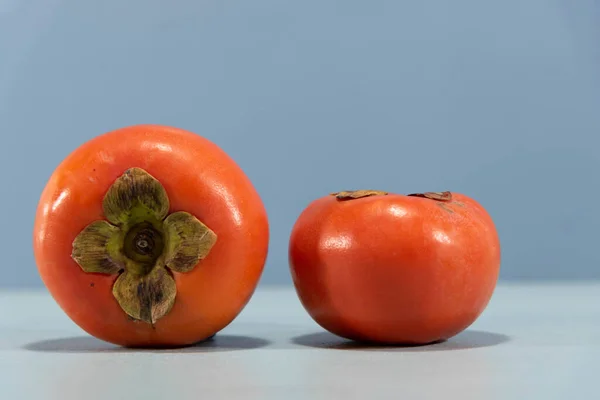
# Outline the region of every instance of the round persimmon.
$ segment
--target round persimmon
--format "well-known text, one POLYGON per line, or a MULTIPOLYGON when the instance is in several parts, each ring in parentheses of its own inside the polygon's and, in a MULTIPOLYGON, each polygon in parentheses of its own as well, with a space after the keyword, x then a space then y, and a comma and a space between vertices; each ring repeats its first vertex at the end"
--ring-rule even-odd
POLYGON ((300 215, 292 230, 289 246, 290 268, 295 288, 302 304, 313 319, 323 328, 339 336, 357 341, 390 344, 426 344, 450 338, 470 326, 486 308, 496 286, 500 265, 500 243, 493 221, 484 208, 473 199, 458 193, 440 192, 406 195, 361 190, 335 193, 313 201, 300 215))
POLYGON ((52 296, 68 316, 85 331, 102 340, 124 346, 139 347, 186 346, 209 338, 233 321, 250 299, 262 274, 268 250, 269 229, 266 212, 258 193, 242 170, 225 152, 212 142, 188 131, 159 125, 139 125, 120 129, 100 135, 77 148, 54 171, 41 195, 34 225, 33 239, 35 258, 41 278, 52 296))

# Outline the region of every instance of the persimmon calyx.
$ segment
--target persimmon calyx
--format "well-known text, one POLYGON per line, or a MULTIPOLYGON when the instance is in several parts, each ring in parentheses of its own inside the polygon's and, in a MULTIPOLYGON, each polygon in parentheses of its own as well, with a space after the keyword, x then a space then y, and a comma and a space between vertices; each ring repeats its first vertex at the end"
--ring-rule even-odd
MULTIPOLYGON (((353 191, 344 191, 331 193, 331 195, 336 197, 339 200, 348 200, 357 199, 365 197, 376 196, 382 196, 390 194, 384 191, 370 190, 355 190, 353 191)), ((420 197, 440 201, 452 201, 452 193, 449 191, 444 191, 442 192, 433 192, 415 193, 409 194, 406 196, 416 197, 420 197)))
POLYGON ((83 229, 73 242, 71 258, 87 273, 98 273, 118 276, 113 286, 113 295, 125 313, 134 319, 152 324, 169 313, 175 301, 177 289, 171 272, 184 273, 191 271, 209 254, 217 239, 216 233, 191 214, 183 211, 168 214, 169 200, 166 191, 159 181, 141 168, 131 168, 119 177, 108 190, 103 200, 103 209, 106 220, 94 221, 83 229))
POLYGON ((336 197, 336 199, 341 200, 346 200, 357 199, 365 197, 376 196, 381 196, 386 195, 389 193, 384 191, 370 190, 356 190, 352 191, 343 191, 331 193, 331 195, 336 197))

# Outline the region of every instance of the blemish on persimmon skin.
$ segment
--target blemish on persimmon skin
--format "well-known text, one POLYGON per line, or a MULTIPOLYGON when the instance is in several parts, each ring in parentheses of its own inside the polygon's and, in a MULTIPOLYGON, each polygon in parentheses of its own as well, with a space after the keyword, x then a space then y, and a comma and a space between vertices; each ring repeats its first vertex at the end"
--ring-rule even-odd
POLYGON ((445 203, 437 203, 438 206, 447 212, 452 214, 455 212, 445 203))

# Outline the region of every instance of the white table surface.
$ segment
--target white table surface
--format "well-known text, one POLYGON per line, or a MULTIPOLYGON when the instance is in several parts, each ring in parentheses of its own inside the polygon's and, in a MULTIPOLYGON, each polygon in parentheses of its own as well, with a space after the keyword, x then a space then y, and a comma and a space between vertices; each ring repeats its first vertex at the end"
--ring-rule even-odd
POLYGON ((245 399, 396 399, 509 399, 513 400, 600 399, 598 381, 600 366, 600 288, 599 284, 500 285, 486 311, 471 328, 445 343, 421 347, 401 348, 373 348, 357 345, 324 332, 308 317, 291 288, 260 288, 242 314, 210 342, 182 350, 142 351, 119 348, 88 336, 66 317, 46 292, 0 292, 0 400, 29 399, 245 399))

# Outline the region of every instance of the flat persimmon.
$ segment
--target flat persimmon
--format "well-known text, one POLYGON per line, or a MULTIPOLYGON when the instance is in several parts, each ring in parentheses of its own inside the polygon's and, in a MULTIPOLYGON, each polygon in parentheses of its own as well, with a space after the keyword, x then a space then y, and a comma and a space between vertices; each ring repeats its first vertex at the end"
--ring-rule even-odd
POLYGON ((500 267, 500 245, 498 235, 491 217, 481 205, 466 195, 448 192, 435 192, 408 195, 366 190, 335 193, 318 199, 309 204, 296 221, 289 241, 289 258, 292 277, 300 301, 313 319, 325 329, 339 336, 358 341, 392 344, 424 344, 450 338, 470 326, 485 309, 495 289, 500 267))
POLYGON ((189 345, 210 337, 233 321, 250 299, 262 274, 268 250, 269 229, 266 211, 256 190, 241 168, 216 144, 198 135, 176 128, 157 125, 136 125, 105 133, 83 144, 69 155, 54 171, 41 195, 34 225, 33 239, 35 258, 41 278, 54 299, 69 317, 86 332, 102 340, 123 346, 144 347, 189 345))

